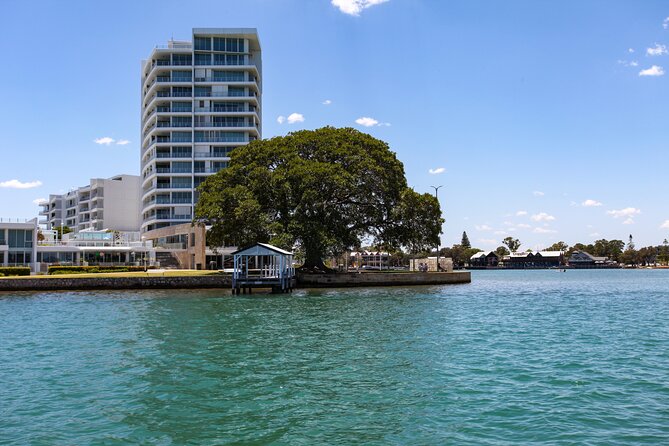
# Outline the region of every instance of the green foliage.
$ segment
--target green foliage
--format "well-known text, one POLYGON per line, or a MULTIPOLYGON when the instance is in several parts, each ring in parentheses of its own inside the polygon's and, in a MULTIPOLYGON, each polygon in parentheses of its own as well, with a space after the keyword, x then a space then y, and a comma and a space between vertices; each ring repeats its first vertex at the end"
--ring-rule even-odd
POLYGON ((243 246, 258 242, 268 242, 287 249, 297 249, 305 255, 305 267, 322 267, 324 256, 334 256, 360 245, 364 238, 374 239, 376 244, 392 248, 403 246, 413 250, 437 244, 442 222, 438 202, 407 188, 403 166, 386 143, 353 129, 325 127, 314 131, 298 131, 283 137, 254 141, 233 151, 229 167, 211 176, 199 187, 200 197, 196 209, 196 218, 212 225, 207 238, 212 246, 243 246))
POLYGON ((509 236, 503 239, 502 243, 507 246, 511 253, 512 252, 517 252, 521 245, 521 243, 518 238, 514 238, 509 236))
POLYGON ((4 276, 29 276, 31 272, 30 267, 0 267, 0 273, 4 276))
POLYGON ((569 246, 564 242, 560 241, 556 243, 543 250, 546 251, 563 251, 565 252, 569 250, 569 246))
POLYGON ((504 246, 499 246, 495 251, 495 252, 500 258, 510 254, 510 251, 504 246))
POLYGON ((450 257, 453 261, 454 265, 459 267, 469 263, 471 256, 477 253, 483 251, 477 248, 466 248, 459 244, 455 244, 450 248, 444 248, 440 251, 440 255, 446 257, 450 257))
POLYGON ((464 248, 471 248, 471 244, 467 235, 466 231, 463 231, 461 243, 461 246, 464 248))
POLYGON ((621 240, 613 240, 609 241, 605 239, 595 241, 591 251, 585 250, 588 252, 596 256, 608 257, 612 260, 619 261, 622 253, 625 247, 625 243, 621 240))
MULTIPOLYGON (((137 272, 146 270, 143 266, 59 266, 53 265, 55 266, 49 266, 47 275, 72 274, 103 273, 118 272, 137 272)), ((152 266, 147 268, 149 269, 156 268, 152 266)))
POLYGON ((441 209, 438 201, 433 195, 428 193, 420 194, 409 188, 405 188, 401 193, 399 202, 392 210, 386 227, 378 236, 384 245, 396 248, 404 248, 413 254, 427 250, 439 244, 439 237, 444 220, 441 216, 441 209))
POLYGON ((53 228, 57 233, 58 234, 58 238, 62 238, 62 235, 67 234, 73 232, 73 231, 70 227, 66 226, 58 226, 53 228))

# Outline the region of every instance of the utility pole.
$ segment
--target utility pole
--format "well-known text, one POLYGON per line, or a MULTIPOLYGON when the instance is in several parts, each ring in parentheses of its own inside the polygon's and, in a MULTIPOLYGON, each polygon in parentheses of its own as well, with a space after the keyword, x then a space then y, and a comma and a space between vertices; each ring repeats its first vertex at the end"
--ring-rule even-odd
MULTIPOLYGON (((439 272, 440 266, 439 260, 440 240, 440 233, 439 236, 439 240, 437 248, 437 254, 436 263, 437 263, 436 267, 436 271, 439 272)), ((438 190, 444 185, 440 185, 438 186, 429 186, 432 187, 435 191, 435 197, 439 203, 438 194, 438 190)))

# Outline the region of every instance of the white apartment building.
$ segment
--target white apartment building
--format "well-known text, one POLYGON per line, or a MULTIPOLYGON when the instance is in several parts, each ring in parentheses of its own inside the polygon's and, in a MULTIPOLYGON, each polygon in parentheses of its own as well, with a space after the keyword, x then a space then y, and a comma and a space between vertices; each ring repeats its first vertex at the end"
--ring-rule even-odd
POLYGON ((42 218, 38 223, 46 226, 46 230, 52 230, 62 225, 70 227, 74 232, 109 229, 119 231, 139 231, 141 210, 139 193, 140 187, 140 177, 135 175, 127 175, 123 174, 106 179, 91 179, 89 184, 59 195, 50 195, 49 200, 41 204, 42 208, 39 214, 42 218))
POLYGON ((196 189, 206 178, 227 166, 230 152, 236 147, 261 137, 261 104, 262 82, 261 50, 256 28, 197 28, 192 30, 192 41, 169 41, 167 45, 154 48, 148 59, 142 62, 141 87, 141 231, 145 232, 188 222, 192 219, 198 196, 196 189))

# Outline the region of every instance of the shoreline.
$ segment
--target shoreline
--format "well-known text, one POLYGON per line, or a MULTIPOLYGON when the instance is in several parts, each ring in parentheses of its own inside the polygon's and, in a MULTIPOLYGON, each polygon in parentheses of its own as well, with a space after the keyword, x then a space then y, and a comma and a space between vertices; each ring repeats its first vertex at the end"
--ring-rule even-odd
MULTIPOLYGON (((151 289, 229 289, 232 293, 232 280, 230 275, 215 274, 189 275, 159 275, 154 273, 150 275, 114 277, 106 276, 86 277, 32 276, 28 277, 0 278, 0 292, 23 291, 71 291, 94 290, 128 290, 151 289)), ((307 274, 298 274, 296 289, 311 288, 372 287, 460 284, 471 282, 471 273, 467 271, 423 273, 379 273, 307 274)))

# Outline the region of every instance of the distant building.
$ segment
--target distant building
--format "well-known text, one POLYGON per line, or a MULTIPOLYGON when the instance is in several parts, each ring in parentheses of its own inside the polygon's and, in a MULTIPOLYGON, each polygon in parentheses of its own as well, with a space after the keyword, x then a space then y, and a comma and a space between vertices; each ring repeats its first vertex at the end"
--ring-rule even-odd
POLYGON ((479 252, 475 254, 470 257, 469 262, 470 267, 478 268, 497 267, 499 263, 499 257, 496 252, 492 251, 487 253, 485 252, 479 252))
POLYGON ((380 269, 389 267, 389 263, 390 257, 389 253, 380 251, 366 251, 352 252, 350 253, 349 264, 350 267, 357 268, 380 269))
POLYGON ((576 268, 605 268, 618 267, 617 262, 609 260, 608 257, 600 257, 594 256, 584 251, 575 251, 570 257, 568 261, 569 266, 576 268))
POLYGON ((88 185, 75 189, 64 194, 53 194, 49 196, 49 200, 40 204, 42 208, 39 214, 43 218, 38 222, 48 230, 52 230, 62 225, 67 226, 74 232, 78 232, 86 230, 100 230, 107 229, 121 231, 139 231, 140 225, 140 199, 139 195, 140 183, 139 176, 122 174, 106 179, 91 179, 88 185))
POLYGON ((544 268, 559 267, 564 265, 564 253, 561 251, 538 251, 534 252, 516 252, 504 257, 503 262, 503 268, 521 269, 544 268))

